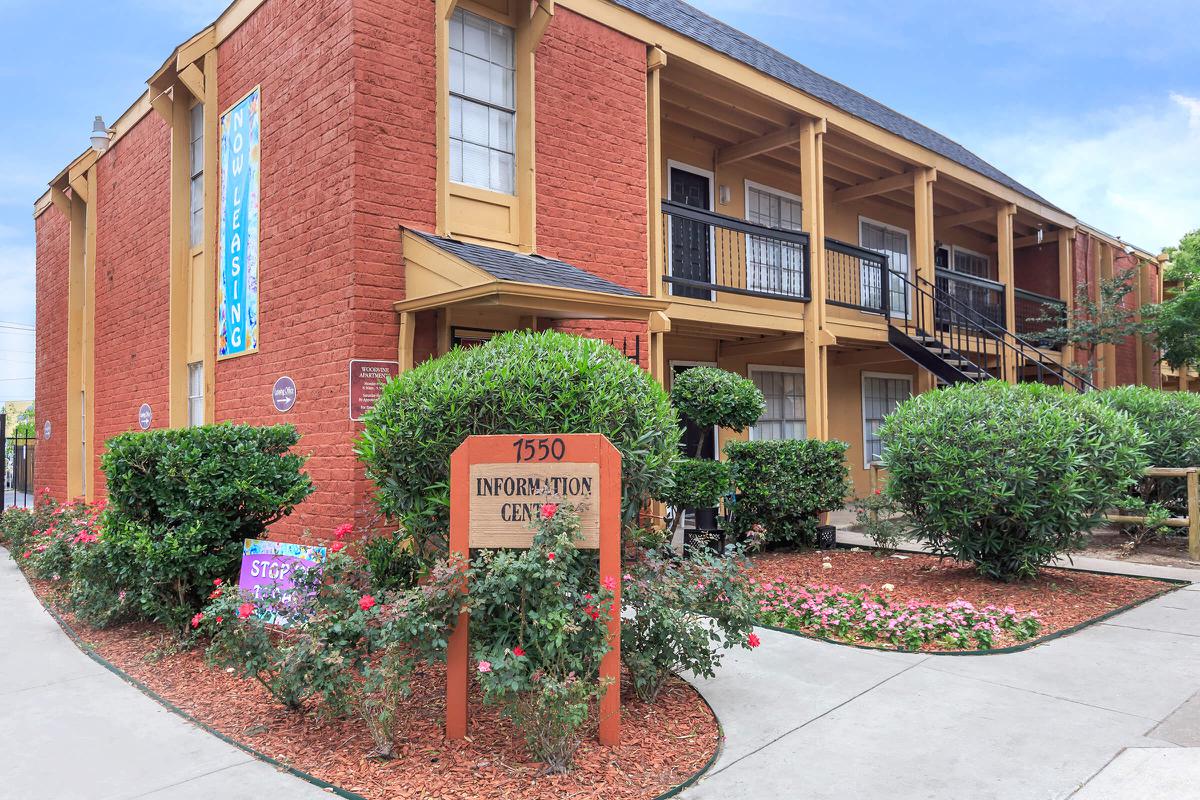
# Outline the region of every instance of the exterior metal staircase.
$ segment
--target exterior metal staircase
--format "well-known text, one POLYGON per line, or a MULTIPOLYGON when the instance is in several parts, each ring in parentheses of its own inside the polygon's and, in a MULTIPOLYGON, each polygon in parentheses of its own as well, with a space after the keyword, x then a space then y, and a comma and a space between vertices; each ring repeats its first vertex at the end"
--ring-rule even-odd
POLYGON ((910 279, 908 275, 889 269, 890 281, 889 290, 881 293, 886 298, 891 295, 904 297, 904 308, 894 309, 885 298, 883 311, 888 323, 888 341, 898 351, 937 377, 940 383, 977 382, 994 378, 1003 379, 1011 370, 1019 380, 1059 385, 1082 391, 1096 388, 1086 377, 1058 363, 1054 356, 1022 338, 921 277, 910 279))

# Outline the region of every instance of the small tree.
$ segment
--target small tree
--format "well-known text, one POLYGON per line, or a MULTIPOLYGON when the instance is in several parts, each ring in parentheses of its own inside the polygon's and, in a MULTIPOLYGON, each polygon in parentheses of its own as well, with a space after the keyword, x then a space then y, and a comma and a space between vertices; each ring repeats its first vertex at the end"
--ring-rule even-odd
POLYGON ((1177 246, 1165 249, 1168 260, 1163 279, 1176 287, 1173 295, 1148 311, 1148 320, 1162 361, 1177 369, 1200 369, 1200 228, 1185 235, 1177 246))
POLYGON ((1080 285, 1077 290, 1073 308, 1067 311, 1056 305, 1043 306, 1043 315, 1032 321, 1050 325, 1039 337, 1056 347, 1070 344, 1083 350, 1087 356, 1087 365, 1082 369, 1090 375, 1099 371, 1103 365, 1099 354, 1101 346, 1119 344, 1129 337, 1150 332, 1150 325, 1143 317, 1148 310, 1129 306, 1128 298, 1134 291, 1143 263, 1099 282, 1097 298, 1093 298, 1087 285, 1080 285))

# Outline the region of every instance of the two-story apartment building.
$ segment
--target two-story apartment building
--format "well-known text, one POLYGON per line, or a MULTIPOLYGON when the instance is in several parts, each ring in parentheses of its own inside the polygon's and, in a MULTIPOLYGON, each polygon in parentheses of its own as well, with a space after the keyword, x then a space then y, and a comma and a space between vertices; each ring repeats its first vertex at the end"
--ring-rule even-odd
MULTIPOLYGON (((751 377, 768 397, 767 411, 749 436, 843 438, 860 489, 879 446, 877 424, 908 393, 985 375, 1086 387, 1073 353, 1050 350, 1037 340, 1045 304, 1069 305, 1076 288, 1148 255, 1088 227, 961 145, 676 0, 236 0, 216 21, 174 51, 102 143, 67 166, 35 206, 37 236, 39 481, 60 497, 103 493, 98 463, 106 438, 124 430, 227 420, 297 425, 317 491, 306 504, 305 522, 319 530, 368 511, 370 488, 353 456, 355 361, 395 361, 399 369, 502 330, 554 328, 607 338, 665 383, 692 364, 715 364, 751 377)), ((1157 381, 1159 367, 1141 342, 1107 362, 1101 382, 1157 381)), ((1156 264, 1138 288, 1145 301, 1160 296, 1156 264)), ((717 433, 693 430, 717 454, 717 433)))

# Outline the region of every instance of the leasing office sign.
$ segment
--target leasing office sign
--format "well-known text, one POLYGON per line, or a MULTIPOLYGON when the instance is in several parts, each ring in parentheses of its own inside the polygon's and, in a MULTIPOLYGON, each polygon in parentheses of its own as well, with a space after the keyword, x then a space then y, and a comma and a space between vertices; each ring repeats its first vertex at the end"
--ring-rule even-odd
POLYGON ((261 90, 257 87, 220 116, 220 213, 218 291, 218 359, 257 352, 259 336, 259 225, 261 102, 261 90))

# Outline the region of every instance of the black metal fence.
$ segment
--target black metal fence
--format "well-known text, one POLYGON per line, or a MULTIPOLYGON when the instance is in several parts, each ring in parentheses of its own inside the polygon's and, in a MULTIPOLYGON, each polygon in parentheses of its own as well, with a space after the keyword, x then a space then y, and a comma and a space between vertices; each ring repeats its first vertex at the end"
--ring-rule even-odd
POLYGON ((903 296, 904 289, 897 281, 888 279, 889 289, 884 291, 884 275, 888 273, 888 257, 881 253, 829 238, 825 239, 826 262, 826 299, 829 304, 882 314, 886 312, 889 305, 896 305, 896 299, 903 296))
POLYGON ((34 436, 0 437, 4 442, 5 466, 5 478, 0 508, 18 507, 25 508, 33 508, 35 493, 34 472, 37 440, 34 436))

